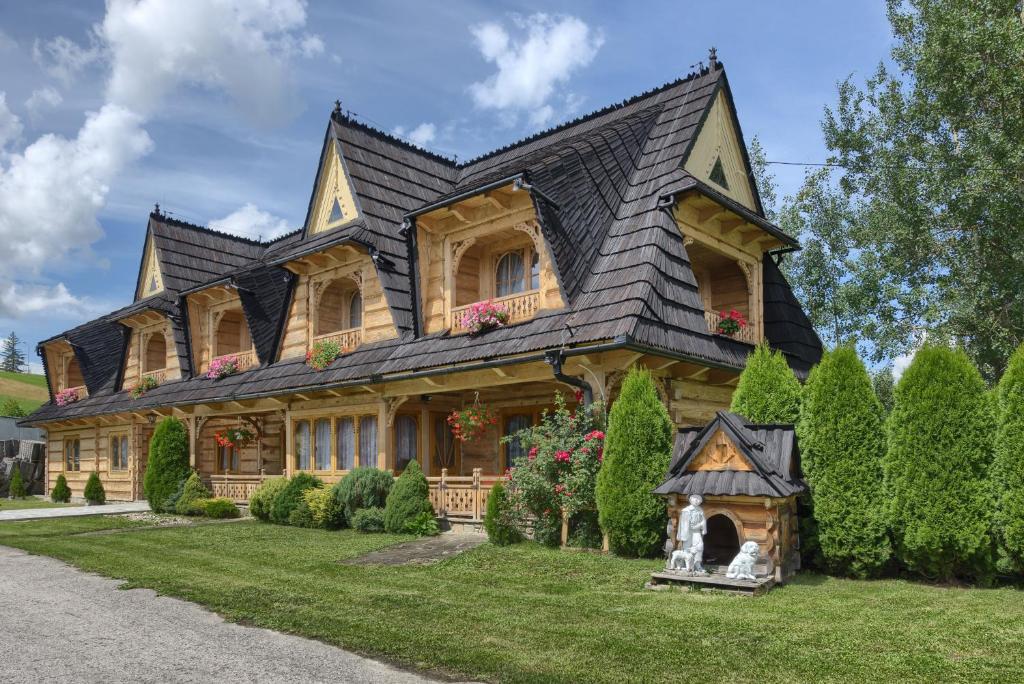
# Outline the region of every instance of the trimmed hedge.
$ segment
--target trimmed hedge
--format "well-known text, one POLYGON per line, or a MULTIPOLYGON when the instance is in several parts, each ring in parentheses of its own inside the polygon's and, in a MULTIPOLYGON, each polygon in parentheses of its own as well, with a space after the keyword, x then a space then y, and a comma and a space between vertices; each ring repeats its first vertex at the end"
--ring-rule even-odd
POLYGON ((889 518, 898 557, 911 570, 928 577, 947 581, 957 576, 987 579, 992 572, 992 499, 987 473, 992 460, 993 420, 982 377, 963 351, 927 345, 918 351, 894 390, 894 407, 887 420, 888 451, 883 462, 886 490, 889 497, 889 518))
POLYGON ((1006 371, 998 386, 998 426, 996 434, 993 473, 995 478, 997 502, 995 522, 1000 551, 1009 571, 1024 572, 1024 344, 1011 357, 1006 371))
POLYGON ((71 496, 71 492, 64 475, 60 474, 57 478, 55 485, 51 492, 51 498, 53 502, 60 503, 69 503, 71 496))
POLYGON ((289 517, 289 524, 300 527, 327 529, 337 529, 343 527, 345 522, 343 510, 331 490, 323 487, 313 487, 305 490, 302 494, 302 500, 289 517))
POLYGON ((514 544, 522 541, 522 536, 518 528, 514 525, 510 515, 510 502, 507 490, 499 480, 492 488, 488 498, 484 524, 489 540, 496 545, 503 546, 514 544))
POLYGON ((178 515, 204 515, 204 502, 212 496, 211 492, 204 486, 198 473, 193 471, 185 482, 181 494, 176 500, 174 510, 178 515))
POLYGON ((386 499, 384 520, 385 530, 390 533, 412 532, 410 525, 425 513, 433 516, 434 512, 429 499, 429 486, 418 462, 414 460, 409 462, 402 474, 395 481, 386 499))
POLYGON ((352 527, 357 531, 363 533, 378 533, 384 531, 384 509, 380 507, 368 507, 358 509, 354 514, 351 520, 352 527))
POLYGON ((596 498, 601 528, 607 533, 612 550, 619 554, 633 556, 651 556, 660 552, 666 528, 667 515, 665 501, 651 491, 662 483, 667 472, 673 447, 673 426, 667 410, 660 400, 649 371, 632 368, 624 381, 620 395, 611 408, 604 448, 603 463, 597 475, 596 498))
POLYGON ((28 493, 25 487, 19 464, 16 460, 13 464, 12 473, 9 483, 9 491, 8 496, 11 498, 22 498, 27 497, 28 493))
POLYGON ((251 495, 249 501, 249 509, 252 516, 264 522, 269 522, 274 499, 288 484, 288 479, 285 477, 275 477, 265 480, 251 495))
POLYGON ((90 504, 105 504, 105 491, 101 481, 97 472, 94 471, 90 473, 84 491, 84 497, 90 504))
POLYGON ((353 469, 332 488, 339 505, 344 509, 345 519, 347 524, 354 526, 353 520, 356 511, 363 508, 378 507, 382 509, 386 504, 386 500, 394 481, 394 477, 388 472, 372 467, 358 467, 353 469))
POLYGON ((886 446, 882 420, 882 408, 874 392, 869 374, 853 349, 844 347, 826 353, 818 365, 812 369, 805 388, 797 430, 803 471, 811 491, 817 528, 817 541, 825 570, 832 574, 859 577, 878 576, 892 555, 885 518, 882 467, 886 446))
POLYGON ((205 516, 212 519, 222 519, 235 518, 239 517, 240 513, 239 509, 231 499, 224 497, 217 497, 204 500, 201 505, 205 516))
POLYGON ((270 521, 279 524, 288 524, 291 514, 300 504, 304 491, 311 488, 319 488, 324 485, 320 479, 307 473, 298 473, 276 494, 272 503, 270 513, 270 521))
POLYGON ((802 387, 780 351, 773 350, 766 344, 760 344, 748 357, 732 399, 730 410, 757 424, 795 424, 799 418, 802 387))
POLYGON ((188 438, 186 426, 179 420, 173 417, 166 417, 159 422, 150 441, 148 460, 144 477, 144 494, 153 512, 165 512, 168 501, 178 490, 182 483, 190 474, 188 438))

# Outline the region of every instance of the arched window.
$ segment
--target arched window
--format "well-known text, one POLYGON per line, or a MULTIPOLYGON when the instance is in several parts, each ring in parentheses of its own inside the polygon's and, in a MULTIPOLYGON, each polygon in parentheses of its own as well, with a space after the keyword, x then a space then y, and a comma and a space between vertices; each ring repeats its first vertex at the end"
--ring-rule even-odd
POLYGON ((148 372, 165 369, 166 365, 167 348, 165 336, 162 332, 151 334, 147 339, 144 353, 143 372, 148 372))
POLYGON ((76 387, 80 387, 84 385, 84 379, 78 362, 76 357, 72 356, 68 362, 67 367, 65 388, 76 387))
POLYGON ((236 309, 224 313, 217 325, 214 356, 221 356, 249 351, 252 346, 248 325, 241 310, 236 309))
POLYGON ((498 261, 496 270, 495 293, 496 297, 503 297, 525 291, 525 280, 523 252, 519 251, 505 253, 498 261))
POLYGON ((315 335, 322 335, 361 327, 363 316, 363 301, 359 289, 354 281, 348 278, 341 278, 332 282, 323 289, 317 302, 315 335))
POLYGON ((535 251, 531 251, 531 266, 530 289, 535 290, 540 289, 540 284, 539 280, 540 276, 539 259, 539 254, 535 251))
POLYGON ((362 326, 363 306, 362 298, 360 292, 357 290, 353 292, 349 301, 349 310, 348 314, 349 318, 348 324, 348 328, 358 328, 362 326))
POLYGON ((399 415, 395 421, 395 437, 396 471, 400 473, 404 471, 406 466, 413 460, 417 460, 418 432, 416 419, 408 415, 399 415))

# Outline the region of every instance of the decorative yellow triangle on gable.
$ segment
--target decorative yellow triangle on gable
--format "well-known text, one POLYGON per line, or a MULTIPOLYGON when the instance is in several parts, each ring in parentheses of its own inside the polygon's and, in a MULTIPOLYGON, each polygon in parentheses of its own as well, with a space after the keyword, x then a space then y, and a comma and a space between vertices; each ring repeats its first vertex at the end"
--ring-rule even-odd
POLYGON ((310 233, 315 234, 338 227, 356 218, 357 211, 350 183, 344 171, 336 146, 333 141, 328 143, 329 147, 320 176, 320 184, 317 189, 310 224, 310 233))
POLYGON ((136 299, 143 299, 159 293, 163 291, 164 287, 160 265, 155 253, 155 247, 151 236, 148 241, 148 246, 146 252, 142 271, 143 275, 139 285, 139 290, 136 299))
POLYGON ((731 440, 720 428, 714 433, 709 441, 690 463, 687 468, 688 471, 752 471, 753 467, 739 451, 731 440))
POLYGON ((724 93, 720 92, 702 126, 684 167, 693 176, 705 182, 718 191, 752 210, 756 210, 753 191, 739 140, 724 93))

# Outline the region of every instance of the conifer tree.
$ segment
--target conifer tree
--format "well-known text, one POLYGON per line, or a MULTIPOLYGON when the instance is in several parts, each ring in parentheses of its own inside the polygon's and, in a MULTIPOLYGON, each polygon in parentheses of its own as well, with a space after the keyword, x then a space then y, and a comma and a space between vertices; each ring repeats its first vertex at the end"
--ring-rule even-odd
POLYGON ((876 397, 867 370, 852 348, 842 347, 824 354, 820 363, 810 373, 803 395, 800 419, 797 426, 802 468, 810 488, 817 525, 817 538, 824 569, 834 574, 862 577, 878 575, 889 559, 891 552, 884 512, 882 464, 886 446, 881 406, 876 397))
POLYGON ((166 417, 158 423, 150 442, 148 460, 143 482, 145 495, 153 512, 163 512, 169 499, 174 495, 190 473, 188 437, 184 423, 173 417, 166 417))
POLYGON ((23 368, 26 364, 25 356, 19 348, 21 341, 13 330, 8 337, 4 339, 0 351, 0 370, 17 373, 23 372, 23 368))
POLYGON ((998 386, 998 425, 995 443, 995 458, 993 472, 997 500, 996 529, 1001 554, 1008 563, 1009 569, 1024 573, 1024 344, 1011 357, 1007 370, 998 386))
POLYGON ((801 386, 781 351, 772 350, 766 343, 758 346, 748 358, 732 400, 730 410, 757 424, 795 424, 799 416, 801 386))
POLYGON ((652 555, 660 549, 666 525, 667 512, 665 500, 651 491, 663 482, 667 472, 673 446, 674 429, 666 408, 660 400, 648 371, 632 368, 623 382, 620 395, 611 407, 602 465, 597 477, 596 498, 601 529, 608 535, 612 550, 620 554, 634 556, 652 555))
POLYGON ((921 348, 895 388, 893 409, 886 422, 888 447, 883 466, 885 485, 889 501, 888 515, 898 558, 911 570, 935 579, 948 580, 958 576, 986 579, 992 571, 992 498, 988 478, 992 455, 993 421, 982 377, 963 351, 935 346, 921 348))

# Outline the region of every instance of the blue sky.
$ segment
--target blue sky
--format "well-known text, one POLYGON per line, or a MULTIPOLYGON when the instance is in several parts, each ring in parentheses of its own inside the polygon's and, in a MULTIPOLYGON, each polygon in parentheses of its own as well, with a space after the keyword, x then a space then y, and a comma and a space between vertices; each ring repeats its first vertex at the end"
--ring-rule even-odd
MULTIPOLYGON (((155 202, 187 221, 262 235, 302 224, 327 119, 334 99, 371 125, 410 137, 438 152, 465 159, 682 76, 715 45, 728 72, 746 139, 759 136, 770 160, 820 161, 825 157, 819 126, 824 106, 834 101, 835 82, 851 74, 863 79, 889 51, 890 35, 882 2, 681 2, 630 3, 334 2, 267 0, 257 9, 242 0, 126 0, 29 3, 0 0, 0 233, 0 333, 16 330, 28 345, 131 301, 148 212, 155 202)), ((773 167, 782 195, 796 191, 804 172, 800 167, 773 167)))

